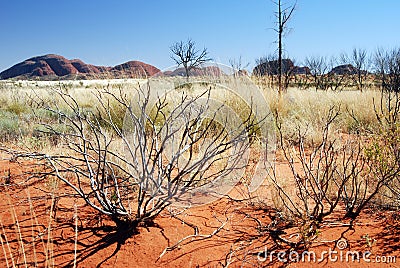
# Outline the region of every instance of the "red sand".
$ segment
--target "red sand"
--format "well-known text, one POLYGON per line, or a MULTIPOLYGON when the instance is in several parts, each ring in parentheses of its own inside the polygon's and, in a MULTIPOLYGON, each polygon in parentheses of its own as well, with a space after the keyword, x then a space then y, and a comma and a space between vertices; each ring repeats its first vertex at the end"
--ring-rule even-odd
POLYGON ((320 230, 320 234, 308 251, 316 253, 316 259, 320 259, 322 253, 326 251, 323 261, 307 261, 308 255, 305 255, 305 261, 300 260, 302 252, 290 252, 288 248, 278 248, 265 231, 265 226, 271 222, 272 213, 258 208, 244 201, 240 202, 223 199, 210 204, 184 211, 176 218, 172 217, 166 212, 156 218, 152 226, 140 226, 137 233, 126 239, 116 232, 113 222, 102 216, 75 197, 71 193, 62 183, 36 179, 25 182, 26 176, 18 176, 27 166, 3 160, 0 163, 0 209, 1 233, 0 267, 15 266, 41 267, 46 266, 74 266, 74 259, 78 267, 227 267, 261 267, 265 266, 284 267, 400 267, 399 249, 400 219, 398 212, 366 210, 357 220, 353 230, 349 230, 347 223, 334 216, 330 217, 320 230), (173 250, 167 252, 159 259, 163 251, 185 237, 194 234, 193 225, 198 226, 200 236, 186 240, 173 250), (281 262, 278 258, 278 251, 287 250, 283 259, 290 257, 292 261, 299 255, 299 262, 281 262), (335 248, 336 242, 343 235, 348 246, 342 250, 335 248), (352 261, 352 255, 359 251, 361 260, 352 261), (377 256, 391 263, 376 263, 377 256), (4 182, 8 179, 12 180, 10 186, 4 186, 4 182), (220 231, 210 237, 210 235, 223 225, 220 231), (52 190, 53 186, 57 186, 53 199, 52 190), (338 252, 331 253, 329 261, 329 250, 338 252), (265 261, 263 259, 265 250, 267 250, 265 261), (350 253, 348 262, 345 255, 350 253), (396 260, 388 258, 395 255, 396 260), (368 256, 367 251, 373 252, 368 256), (363 254, 367 254, 363 260, 363 254))

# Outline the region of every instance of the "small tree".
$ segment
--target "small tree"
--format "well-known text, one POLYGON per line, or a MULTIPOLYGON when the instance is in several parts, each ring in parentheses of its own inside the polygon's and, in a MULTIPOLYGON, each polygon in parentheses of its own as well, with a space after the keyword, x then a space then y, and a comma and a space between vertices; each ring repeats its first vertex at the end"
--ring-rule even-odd
POLYGON ((208 52, 206 48, 203 48, 203 50, 197 50, 197 49, 193 40, 190 39, 185 43, 182 41, 174 43, 170 48, 171 52, 173 53, 171 57, 175 62, 178 66, 182 65, 185 71, 186 78, 189 78, 191 70, 199 67, 203 64, 211 60, 208 56, 208 52))

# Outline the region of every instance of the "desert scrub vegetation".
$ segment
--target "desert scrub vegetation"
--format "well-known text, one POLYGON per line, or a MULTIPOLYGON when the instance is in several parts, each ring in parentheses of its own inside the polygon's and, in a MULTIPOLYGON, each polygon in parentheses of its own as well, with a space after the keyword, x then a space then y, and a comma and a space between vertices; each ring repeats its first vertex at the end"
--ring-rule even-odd
MULTIPOLYGON (((297 103, 290 103, 290 93, 276 103, 277 107, 273 109, 276 124, 278 140, 278 150, 283 156, 283 163, 290 171, 290 175, 281 175, 275 165, 270 169, 268 175, 273 190, 271 194, 274 198, 273 206, 279 213, 281 219, 268 227, 272 233, 282 233, 282 224, 289 228, 297 225, 299 237, 294 242, 276 235, 275 240, 293 247, 303 246, 308 247, 317 237, 326 217, 335 212, 341 213, 343 219, 350 219, 350 227, 365 207, 373 207, 398 209, 398 196, 400 167, 398 114, 399 114, 399 99, 398 94, 391 85, 375 91, 356 92, 357 96, 368 98, 367 104, 358 104, 358 99, 340 97, 328 100, 323 98, 337 94, 324 91, 319 100, 328 106, 320 107, 318 101, 310 102, 311 98, 305 101, 300 98, 295 99, 304 103, 297 108, 297 103), (370 113, 363 124, 360 118, 366 110, 370 113), (300 108, 303 115, 297 117, 300 108), (346 128, 352 120, 351 128, 346 128), (357 111, 360 106, 366 108, 357 111), (310 120, 303 120, 307 115, 310 120), (317 118, 313 119, 313 113, 317 118)), ((300 94, 306 94, 302 90, 300 94)))
MULTIPOLYGON (((218 77, 212 82, 182 78, 153 78, 152 83, 172 85, 172 92, 168 87, 162 88, 154 94, 151 83, 105 84, 86 89, 86 84, 74 86, 21 88, 20 98, 11 101, 5 97, 1 100, 4 105, 0 111, 8 115, 0 118, 13 118, 19 129, 26 127, 27 131, 18 134, 20 148, 26 151, 17 153, 21 157, 34 158, 47 167, 36 175, 61 180, 73 189, 77 195, 97 211, 110 217, 121 231, 131 234, 137 226, 149 222, 171 205, 187 206, 192 200, 210 190, 204 186, 223 176, 242 174, 237 171, 247 165, 241 158, 253 157, 246 152, 254 141, 262 143, 260 123, 253 109, 251 96, 244 96, 245 102, 227 87, 219 86, 224 77, 218 77), (23 109, 14 108, 14 102, 22 105, 23 109)), ((260 117, 272 124, 270 131, 278 141, 278 154, 282 154, 281 162, 291 173, 282 177, 274 161, 265 179, 270 183, 268 196, 274 196, 272 206, 280 215, 267 229, 279 242, 283 241, 291 246, 310 245, 318 235, 320 227, 331 214, 340 212, 345 219, 355 220, 363 209, 370 205, 382 206, 399 203, 399 184, 398 96, 392 85, 377 89, 364 86, 363 91, 347 90, 337 91, 290 88, 281 96, 269 86, 261 87, 273 113, 265 113, 260 117), (300 241, 290 241, 279 235, 283 230, 297 225, 300 241)), ((218 182, 229 185, 231 180, 218 182)), ((5 95, 11 93, 4 88, 5 95)))
POLYGON ((351 182, 357 179, 363 171, 364 166, 361 162, 362 156, 360 145, 353 141, 351 142, 338 138, 332 138, 333 134, 329 131, 331 126, 338 117, 341 111, 333 105, 322 119, 323 123, 320 130, 321 140, 316 142, 311 142, 306 145, 306 137, 307 127, 297 126, 295 130, 296 134, 290 139, 284 139, 281 118, 276 113, 276 121, 279 139, 278 146, 281 150, 284 158, 284 162, 289 168, 291 176, 287 177, 279 176, 275 166, 270 170, 269 177, 276 192, 272 194, 276 197, 275 207, 281 214, 282 219, 291 225, 299 226, 300 240, 296 242, 284 241, 290 245, 296 247, 302 244, 308 247, 318 234, 318 230, 326 217, 338 210, 348 190, 353 186, 351 182))
POLYGON ((321 91, 289 88, 287 93, 280 96, 271 88, 271 84, 260 82, 271 101, 271 109, 274 113, 278 139, 278 150, 283 156, 282 163, 289 168, 290 175, 281 175, 274 164, 267 174, 272 187, 270 195, 274 197, 273 206, 278 212, 279 217, 267 229, 277 243, 283 243, 293 247, 305 246, 307 248, 317 237, 326 217, 333 213, 340 213, 343 219, 350 219, 350 228, 365 207, 399 209, 399 175, 400 171, 399 136, 399 114, 400 108, 399 95, 400 53, 396 49, 391 51, 377 51, 374 61, 375 68, 374 83, 370 83, 371 74, 366 81, 358 81, 359 90, 325 90, 321 91), (285 228, 290 228, 294 226, 298 227, 298 238, 294 240, 287 239, 280 236, 285 228))
POLYGON ((320 227, 325 224, 325 218, 334 213, 342 214, 342 220, 349 219, 351 227, 363 209, 369 206, 388 207, 388 200, 392 205, 398 192, 398 178, 400 172, 398 146, 398 136, 382 135, 374 135, 366 137, 358 134, 346 135, 328 130, 340 114, 340 110, 333 106, 323 118, 324 122, 320 131, 321 141, 306 141, 307 128, 296 126, 296 134, 290 139, 284 139, 281 120, 277 114, 278 151, 282 152, 284 165, 290 170, 290 175, 282 175, 275 165, 268 171, 268 177, 271 183, 271 194, 274 198, 273 206, 279 213, 279 220, 272 225, 268 226, 270 233, 284 233, 284 229, 296 226, 298 230, 298 239, 293 241, 278 236, 274 239, 280 243, 284 243, 292 247, 309 247, 318 236, 320 227))

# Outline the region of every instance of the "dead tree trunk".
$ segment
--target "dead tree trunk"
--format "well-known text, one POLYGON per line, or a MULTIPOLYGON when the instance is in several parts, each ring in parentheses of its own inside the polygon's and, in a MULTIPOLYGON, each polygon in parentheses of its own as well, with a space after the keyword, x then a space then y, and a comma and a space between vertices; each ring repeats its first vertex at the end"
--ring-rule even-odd
POLYGON ((284 89, 282 81, 282 65, 283 43, 283 37, 287 28, 286 24, 289 20, 296 6, 295 4, 286 8, 282 8, 282 5, 281 0, 278 0, 277 4, 278 8, 278 12, 276 14, 278 25, 277 30, 276 30, 278 34, 278 89, 279 95, 281 95, 284 89))

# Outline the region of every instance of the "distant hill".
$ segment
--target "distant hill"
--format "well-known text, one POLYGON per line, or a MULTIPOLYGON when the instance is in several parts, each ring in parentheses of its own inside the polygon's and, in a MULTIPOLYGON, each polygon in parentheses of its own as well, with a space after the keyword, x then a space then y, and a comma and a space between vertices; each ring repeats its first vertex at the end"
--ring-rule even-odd
MULTIPOLYGON (((193 68, 189 73, 190 76, 207 76, 205 75, 219 76, 223 74, 224 73, 221 69, 216 66, 208 66, 204 67, 198 68, 193 68)), ((181 67, 171 71, 165 71, 162 75, 169 76, 186 76, 185 68, 181 67)))
POLYGON ((122 77, 126 76, 131 77, 147 77, 152 76, 160 72, 161 71, 157 68, 151 65, 138 61, 130 61, 113 67, 109 70, 114 74, 115 77, 122 77))
POLYGON ((100 78, 141 78, 153 75, 161 71, 159 69, 151 65, 138 61, 130 61, 113 67, 97 66, 85 63, 78 59, 69 60, 60 55, 48 54, 48 55, 33 57, 15 65, 0 73, 0 79, 18 78, 29 79, 36 78, 45 80, 58 78, 67 79, 72 77, 81 79, 100 78))
MULTIPOLYGON (((359 73, 359 69, 350 64, 343 64, 345 65, 340 65, 333 68, 329 73, 329 74, 344 75, 354 75, 359 73)), ((362 69, 360 73, 364 74, 368 74, 368 72, 363 70, 362 69)))
MULTIPOLYGON (((253 74, 261 76, 266 75, 277 75, 278 73, 278 64, 279 64, 278 60, 273 60, 271 61, 267 61, 260 64, 256 66, 253 70, 253 74)), ((282 73, 301 74, 310 74, 310 71, 308 67, 302 67, 294 65, 294 63, 289 59, 282 59, 282 73)))

